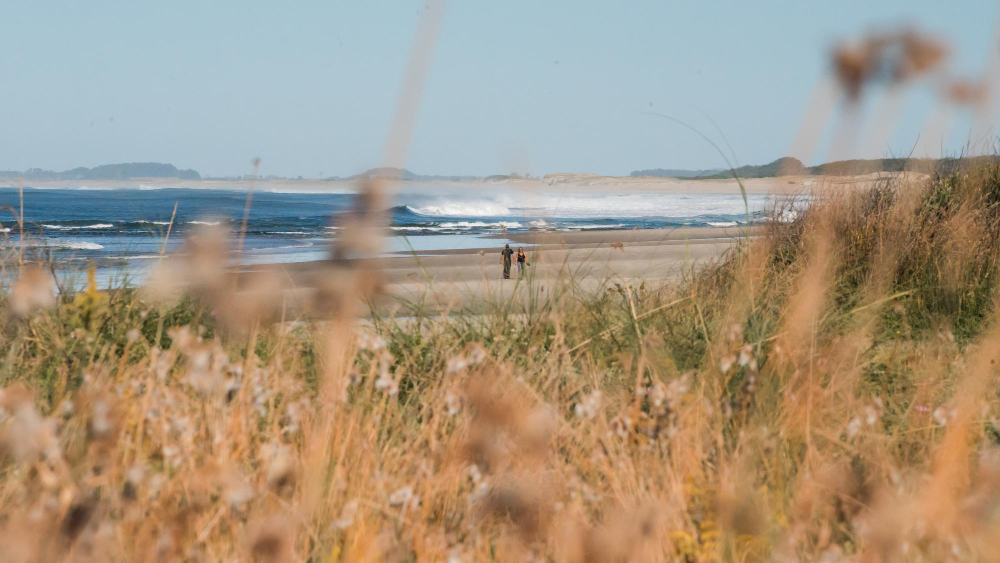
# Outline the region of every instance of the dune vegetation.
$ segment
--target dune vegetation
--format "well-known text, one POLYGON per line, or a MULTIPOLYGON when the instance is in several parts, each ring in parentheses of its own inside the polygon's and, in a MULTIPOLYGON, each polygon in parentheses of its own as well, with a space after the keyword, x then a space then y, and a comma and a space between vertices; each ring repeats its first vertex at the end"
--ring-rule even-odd
POLYGON ((225 244, 191 240, 185 263, 171 262, 175 292, 130 289, 55 292, 46 271, 11 254, 4 267, 13 274, 0 309, 0 540, 6 561, 436 561, 993 560, 1000 551, 1000 430, 996 363, 1000 356, 1000 324, 995 323, 1000 249, 1000 162, 994 158, 913 184, 888 175, 876 188, 823 195, 793 221, 773 221, 714 265, 690 272, 677 284, 653 288, 637 280, 612 280, 601 294, 583 293, 571 277, 519 282, 531 299, 492 303, 485 314, 424 317, 416 303, 407 318, 356 318, 352 304, 378 291, 377 273, 362 260, 343 259, 309 315, 281 318, 281 288, 235 280, 217 258, 225 244))

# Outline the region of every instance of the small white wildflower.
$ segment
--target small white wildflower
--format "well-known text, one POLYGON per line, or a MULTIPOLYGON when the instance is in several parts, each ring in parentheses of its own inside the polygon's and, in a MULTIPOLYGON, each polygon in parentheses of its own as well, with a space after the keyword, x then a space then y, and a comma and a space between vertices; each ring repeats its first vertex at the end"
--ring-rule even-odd
POLYGON ((933 418, 935 422, 941 426, 945 426, 948 421, 948 414, 946 410, 942 407, 937 407, 933 412, 933 418))
POLYGON ((574 409, 576 417, 582 419, 593 419, 599 412, 601 405, 602 396, 600 390, 594 390, 593 392, 586 396, 576 405, 574 409))
POLYGON ((453 416, 457 415, 461 408, 461 401, 459 396, 451 391, 447 391, 445 399, 447 407, 447 411, 449 416, 453 416))
POLYGON ((449 375, 463 371, 469 364, 467 359, 462 356, 456 356, 448 359, 446 366, 446 375, 449 375))
POLYGON ((870 426, 875 424, 878 418, 878 413, 876 409, 871 406, 865 407, 865 422, 870 426))
POLYGON ((486 357, 486 353, 484 349, 480 346, 476 346, 468 353, 468 360, 470 364, 477 364, 483 361, 486 357))
POLYGON ((468 498, 469 505, 474 504, 485 498, 490 493, 490 488, 487 480, 481 480, 473 489, 468 498))
POLYGON ((741 349, 739 354, 738 363, 739 367, 746 367, 750 362, 753 358, 752 354, 753 350, 752 346, 749 344, 745 344, 741 349))
POLYGON ((245 484, 241 484, 232 488, 227 492, 226 499, 230 506, 235 509, 239 509, 254 497, 254 492, 250 487, 245 484))
POLYGON ((662 414, 667 403, 667 387, 658 382, 646 389, 646 393, 650 398, 650 400, 656 414, 662 414))
POLYGON ((387 370, 382 372, 376 380, 374 385, 376 389, 384 392, 391 396, 395 396, 398 392, 398 385, 387 370))
POLYGON ((856 436, 861 426, 861 420, 858 417, 852 418, 847 427, 847 432, 849 437, 852 438, 856 436))
POLYGON ((334 521, 333 525, 336 529, 343 530, 353 525, 358 506, 357 500, 352 500, 344 505, 338 518, 334 521))
POLYGON ((602 496, 593 492, 591 488, 588 485, 584 484, 582 486, 582 494, 584 501, 588 503, 595 504, 600 503, 602 499, 602 496))
POLYGON ((389 499, 390 506, 398 506, 403 505, 410 501, 414 497, 412 486, 403 486, 390 494, 389 499))
POLYGON ((126 335, 127 341, 130 343, 137 341, 141 337, 141 333, 136 329, 131 329, 133 330, 128 331, 126 335))
POLYGON ((173 359, 167 355, 160 355, 158 358, 155 371, 158 379, 162 381, 165 380, 173 363, 173 359))
POLYGON ((482 474, 477 464, 472 464, 469 468, 469 473, 470 477, 473 481, 473 483, 479 483, 482 478, 482 474))
POLYGON ((720 369, 722 373, 727 373, 732 367, 736 363, 737 359, 734 355, 727 355, 721 359, 720 364, 720 369))
POLYGON ((98 400, 94 405, 90 425, 90 429, 95 437, 104 437, 110 434, 112 430, 112 424, 109 418, 110 408, 105 400, 98 400))

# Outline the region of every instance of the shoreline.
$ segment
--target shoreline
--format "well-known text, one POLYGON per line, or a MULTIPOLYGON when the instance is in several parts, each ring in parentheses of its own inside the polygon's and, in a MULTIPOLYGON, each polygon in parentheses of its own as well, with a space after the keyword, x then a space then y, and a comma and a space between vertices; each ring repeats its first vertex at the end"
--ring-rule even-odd
MULTIPOLYGON (((607 248, 624 252, 611 245, 621 244, 624 249, 642 247, 731 244, 741 237, 758 235, 762 226, 747 227, 688 227, 626 230, 618 229, 560 232, 517 233, 488 235, 481 237, 484 241, 497 240, 497 244, 471 248, 443 249, 411 252, 399 251, 374 259, 379 267, 391 269, 413 267, 418 260, 436 265, 449 264, 465 257, 498 254, 506 241, 526 246, 526 251, 543 253, 607 248)), ((279 268, 289 272, 314 269, 317 265, 329 264, 329 259, 297 262, 256 264, 241 266, 240 271, 248 272, 279 268)))
MULTIPOLYGON (((493 180, 387 181, 391 193, 427 192, 437 190, 471 191, 505 189, 529 192, 590 194, 595 195, 640 194, 675 194, 682 195, 741 194, 740 185, 733 179, 688 179, 657 177, 601 176, 589 174, 551 174, 544 177, 531 179, 516 178, 493 180)), ((57 180, 24 182, 24 188, 47 189, 114 190, 123 189, 155 190, 175 188, 238 191, 248 191, 251 180, 227 180, 215 179, 185 180, 173 178, 136 178, 127 180, 57 180)), ((856 176, 791 176, 741 179, 748 195, 804 195, 823 188, 851 188, 876 182, 885 173, 856 176)), ((360 180, 325 180, 259 179, 252 182, 254 191, 263 192, 316 194, 329 193, 354 193, 360 180)), ((0 181, 0 187, 17 189, 17 180, 0 181)))

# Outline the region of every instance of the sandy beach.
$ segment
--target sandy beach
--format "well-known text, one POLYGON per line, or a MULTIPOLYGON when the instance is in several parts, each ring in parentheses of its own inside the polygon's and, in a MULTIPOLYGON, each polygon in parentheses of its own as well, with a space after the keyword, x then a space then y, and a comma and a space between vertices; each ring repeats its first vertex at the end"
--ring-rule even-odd
MULTIPOLYGON (((722 228, 680 228, 676 229, 616 230, 563 233, 529 233, 507 236, 517 244, 524 244, 530 265, 518 281, 515 268, 509 281, 502 278, 501 243, 481 248, 446 250, 411 255, 399 254, 377 260, 386 284, 386 295, 377 302, 381 314, 407 317, 416 308, 437 313, 476 313, 490 305, 515 299, 522 302, 530 296, 548 298, 554 290, 562 293, 570 286, 573 292, 590 295, 613 283, 648 284, 656 285, 677 279, 686 272, 717 259, 741 237, 753 235, 754 229, 722 228)), ((296 288, 289 293, 289 305, 294 311, 336 267, 326 261, 247 267, 246 272, 280 271, 296 288)))

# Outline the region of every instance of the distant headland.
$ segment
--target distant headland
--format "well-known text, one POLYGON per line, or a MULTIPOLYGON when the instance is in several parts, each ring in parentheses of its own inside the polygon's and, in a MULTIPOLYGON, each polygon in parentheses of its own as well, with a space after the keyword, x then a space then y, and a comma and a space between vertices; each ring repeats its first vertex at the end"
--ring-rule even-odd
POLYGON ((173 178, 187 180, 197 180, 202 178, 197 171, 189 169, 179 169, 171 164, 148 162, 144 163, 127 163, 102 165, 92 168, 80 167, 60 172, 34 168, 23 171, 0 171, 0 178, 21 178, 28 180, 124 180, 140 178, 173 178))
MULTIPOLYGON (((737 166, 733 169, 672 169, 660 168, 636 170, 628 174, 630 178, 661 178, 687 180, 721 180, 732 179, 734 175, 743 178, 771 178, 779 176, 853 176, 887 172, 907 171, 920 173, 947 172, 954 169, 960 164, 989 157, 970 157, 931 159, 895 158, 844 160, 809 166, 792 157, 783 157, 766 164, 737 166)), ((172 164, 151 162, 100 165, 93 168, 80 167, 62 171, 56 171, 34 168, 23 171, 0 170, 0 179, 10 180, 20 178, 26 181, 131 180, 147 179, 210 180, 249 180, 252 176, 204 177, 194 169, 180 169, 172 164)), ((320 178, 291 177, 270 175, 256 177, 260 180, 278 180, 343 181, 379 177, 402 181, 423 182, 449 182, 530 180, 567 176, 596 176, 582 173, 552 174, 541 177, 517 174, 509 174, 482 176, 464 175, 437 175, 419 174, 403 168, 379 167, 346 177, 335 176, 320 178)))

